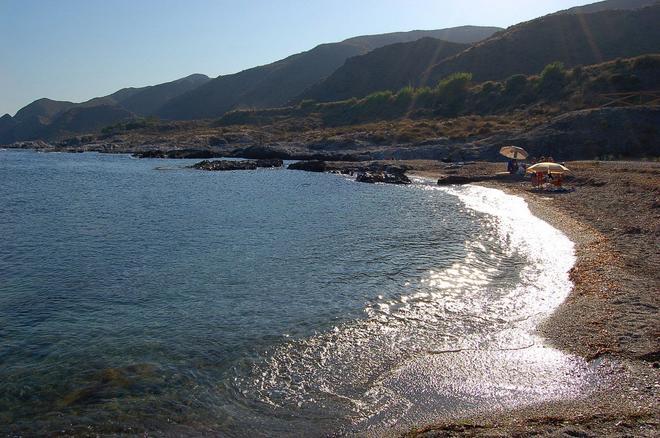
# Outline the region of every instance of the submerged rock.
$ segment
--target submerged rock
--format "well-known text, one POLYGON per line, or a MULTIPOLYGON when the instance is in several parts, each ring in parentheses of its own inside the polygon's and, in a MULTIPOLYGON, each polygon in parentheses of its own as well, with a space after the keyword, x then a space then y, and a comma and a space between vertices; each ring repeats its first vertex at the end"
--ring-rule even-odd
POLYGON ((263 160, 243 160, 239 161, 223 160, 218 160, 214 161, 204 160, 189 167, 200 170, 215 171, 253 170, 260 168, 266 168, 283 167, 283 162, 279 159, 265 159, 263 160))

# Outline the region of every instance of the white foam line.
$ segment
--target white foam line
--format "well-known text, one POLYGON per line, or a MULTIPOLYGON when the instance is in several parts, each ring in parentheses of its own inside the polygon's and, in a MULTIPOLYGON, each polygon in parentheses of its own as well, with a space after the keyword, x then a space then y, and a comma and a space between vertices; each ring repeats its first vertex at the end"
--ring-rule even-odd
MULTIPOLYGON (((536 216, 530 211, 527 202, 521 197, 505 193, 501 190, 474 185, 465 186, 436 187, 438 189, 457 197, 468 208, 497 218, 499 222, 500 239, 510 248, 525 254, 530 262, 529 268, 525 270, 522 287, 527 288, 528 304, 540 317, 548 317, 567 297, 574 286, 569 277, 569 272, 576 262, 574 243, 562 232, 536 216)), ((539 322, 538 318, 532 318, 535 324, 539 322)))

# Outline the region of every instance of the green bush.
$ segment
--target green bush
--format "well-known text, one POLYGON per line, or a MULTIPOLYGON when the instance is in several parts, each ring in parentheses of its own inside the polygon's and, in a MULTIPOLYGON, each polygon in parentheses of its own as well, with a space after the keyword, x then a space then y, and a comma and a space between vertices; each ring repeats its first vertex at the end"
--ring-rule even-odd
POLYGON ((394 97, 394 101, 397 107, 408 107, 412 102, 414 97, 415 91, 413 87, 409 85, 409 86, 405 87, 398 91, 394 97))
POLYGON ((540 76, 539 89, 543 94, 556 94, 562 89, 566 82, 567 76, 566 71, 564 68, 564 64, 560 62, 556 62, 549 64, 545 67, 540 76))
POLYGON ((433 107, 435 103, 436 96, 434 92, 431 88, 427 87, 423 87, 415 90, 414 97, 415 107, 420 108, 424 108, 428 109, 433 107))
POLYGON ((381 91, 375 92, 365 97, 361 102, 362 106, 369 107, 376 107, 380 106, 385 105, 390 102, 394 94, 388 90, 386 91, 381 91))
POLYGON ((437 102, 442 113, 448 116, 455 116, 462 110, 468 93, 468 88, 472 78, 472 73, 459 72, 455 73, 440 81, 436 87, 435 91, 438 99, 437 102))

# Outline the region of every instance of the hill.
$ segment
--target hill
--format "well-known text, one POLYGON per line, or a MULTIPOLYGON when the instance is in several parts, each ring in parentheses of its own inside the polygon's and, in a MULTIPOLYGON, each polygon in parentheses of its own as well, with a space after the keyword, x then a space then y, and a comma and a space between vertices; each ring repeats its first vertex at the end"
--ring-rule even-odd
POLYGON ((504 29, 497 27, 465 26, 435 30, 415 30, 407 32, 399 32, 376 35, 361 36, 347 39, 343 43, 360 46, 369 51, 382 47, 393 44, 409 42, 413 42, 423 38, 432 38, 460 44, 473 44, 487 38, 504 29))
POLYGON ((51 123, 44 127, 44 131, 43 136, 49 138, 59 138, 78 133, 85 132, 93 132, 101 129, 106 126, 116 123, 134 118, 135 114, 125 109, 115 105, 96 105, 91 107, 76 107, 59 114, 51 123))
POLYGON ((131 93, 125 89, 113 94, 111 96, 121 107, 138 115, 143 116, 148 116, 152 115, 161 107, 170 100, 177 97, 198 87, 211 80, 208 76, 201 74, 195 74, 173 81, 153 86, 150 86, 139 89, 133 89, 137 92, 131 93))
POLYGON ((660 3, 660 0, 606 0, 582 6, 575 7, 560 11, 556 14, 579 14, 599 12, 609 10, 631 10, 638 9, 660 3))
POLYGON ((552 15, 514 26, 488 39, 453 57, 444 60, 432 67, 422 76, 417 79, 420 84, 427 76, 432 81, 437 81, 453 73, 460 72, 470 72, 477 81, 504 79, 515 74, 530 74, 540 71, 547 64, 556 61, 560 61, 569 67, 580 65, 594 64, 622 57, 631 57, 649 53, 660 53, 660 5, 632 11, 617 10, 586 14, 566 14, 552 15))
POLYGON ((491 35, 500 28, 487 27, 464 26, 457 28, 428 31, 417 31, 356 37, 337 43, 325 44, 318 46, 311 50, 294 55, 274 63, 249 69, 235 74, 221 76, 167 103, 156 114, 165 119, 196 119, 217 117, 232 109, 277 107, 285 104, 299 95, 308 88, 334 72, 350 57, 361 55, 388 44, 413 40, 429 36, 441 36, 449 42, 475 42, 491 35))
POLYGON ((167 101, 193 89, 210 80, 206 75, 194 74, 177 80, 157 85, 138 88, 125 88, 106 96, 99 97, 80 103, 53 100, 45 98, 34 101, 17 112, 13 118, 8 115, 3 116, 0 125, 0 145, 20 140, 60 138, 67 135, 94 131, 108 125, 119 123, 129 118, 150 116, 167 101))
POLYGON ((433 65, 468 48, 467 44, 453 43, 432 38, 423 38, 416 41, 389 45, 375 50, 367 54, 348 59, 344 65, 323 81, 315 85, 305 92, 296 100, 309 99, 326 102, 347 99, 353 97, 360 98, 378 90, 390 90, 395 91, 416 82, 421 74, 433 65))
POLYGON ((40 119, 42 122, 46 123, 56 115, 61 112, 69 109, 75 106, 77 104, 66 101, 59 101, 43 98, 33 102, 19 110, 14 117, 15 122, 18 123, 25 122, 34 119, 40 119))

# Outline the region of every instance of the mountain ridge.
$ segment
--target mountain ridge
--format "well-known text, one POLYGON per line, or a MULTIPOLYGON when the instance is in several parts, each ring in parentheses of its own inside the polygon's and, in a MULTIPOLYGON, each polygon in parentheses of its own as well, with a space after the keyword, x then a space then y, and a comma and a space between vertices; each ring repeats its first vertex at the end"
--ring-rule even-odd
MULTIPOLYGON (((504 79, 515 74, 532 74, 543 69, 545 65, 558 61, 569 67, 599 63, 621 57, 631 57, 660 51, 660 4, 635 10, 611 10, 585 14, 553 14, 513 26, 429 68, 425 73, 433 83, 455 72, 470 72, 477 81, 504 79)), ((418 83, 423 82, 420 76, 418 83)))
POLYGON ((494 27, 460 26, 461 27, 424 31, 419 30, 353 37, 337 43, 321 44, 310 50, 296 54, 270 64, 259 66, 230 75, 219 76, 200 87, 169 102, 155 114, 166 119, 181 119, 185 120, 217 117, 233 109, 275 107, 284 105, 308 88, 334 72, 348 59, 354 56, 361 55, 400 39, 408 40, 429 35, 442 35, 451 42, 455 40, 471 42, 476 42, 500 30, 494 27))
POLYGON ((430 66, 441 60, 456 54, 470 47, 468 44, 458 44, 427 37, 411 42, 406 42, 388 45, 374 50, 364 55, 349 58, 344 65, 323 81, 314 85, 300 95, 295 101, 310 99, 323 102, 353 98, 361 98, 373 92, 385 90, 396 91, 410 84, 415 83, 418 77, 430 66), (419 59, 427 59, 428 62, 419 63, 419 59))

